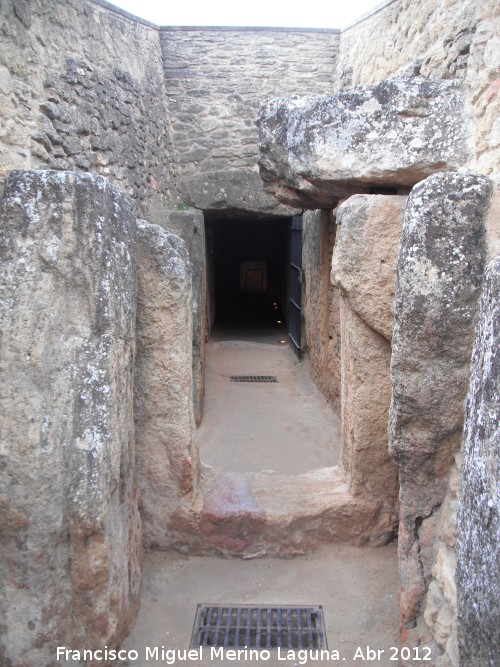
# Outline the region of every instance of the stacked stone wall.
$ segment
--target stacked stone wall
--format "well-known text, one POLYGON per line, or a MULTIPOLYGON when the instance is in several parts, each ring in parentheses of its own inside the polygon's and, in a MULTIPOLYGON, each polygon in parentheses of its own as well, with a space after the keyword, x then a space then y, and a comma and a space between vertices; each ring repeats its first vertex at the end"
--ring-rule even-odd
POLYGON ((419 75, 433 79, 457 78, 463 80, 473 111, 475 127, 474 137, 478 163, 471 166, 481 173, 498 177, 498 162, 500 151, 499 117, 500 65, 500 18, 495 0, 423 0, 416 2, 409 0, 388 1, 381 9, 341 32, 336 88, 343 89, 362 84, 371 84, 390 77, 405 75, 419 75))
POLYGON ((183 174, 255 167, 258 154, 258 132, 254 124, 254 119, 262 102, 270 97, 311 94, 318 95, 332 93, 340 31, 318 31, 275 29, 244 29, 204 28, 182 29, 162 28, 161 38, 167 97, 173 125, 173 136, 179 158, 179 165, 183 174))
POLYGON ((2 0, 0 31, 0 109, 4 118, 0 132, 0 177, 13 168, 48 168, 60 170, 92 171, 105 176, 134 199, 139 215, 146 216, 152 200, 171 206, 177 201, 175 161, 165 95, 158 28, 111 10, 99 3, 74 0, 58 0, 48 3, 30 3, 23 0, 2 0))

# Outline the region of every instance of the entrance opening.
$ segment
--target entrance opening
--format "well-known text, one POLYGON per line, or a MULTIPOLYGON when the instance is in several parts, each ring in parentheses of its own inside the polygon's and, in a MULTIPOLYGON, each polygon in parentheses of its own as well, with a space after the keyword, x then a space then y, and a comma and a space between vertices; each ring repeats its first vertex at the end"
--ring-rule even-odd
POLYGON ((211 301, 211 325, 216 325, 215 335, 229 336, 235 339, 264 336, 272 333, 286 338, 286 316, 288 251, 290 218, 274 220, 237 220, 229 219, 207 221, 207 235, 210 295, 211 301))
POLYGON ((340 421, 310 378, 307 358, 300 362, 295 354, 300 345, 300 332, 302 279, 301 218, 265 219, 252 220, 224 218, 208 220, 206 229, 209 296, 212 331, 206 350, 205 411, 198 433, 201 460, 217 470, 233 473, 254 473, 269 469, 287 475, 299 475, 322 468, 331 468, 338 463, 340 451, 340 421))

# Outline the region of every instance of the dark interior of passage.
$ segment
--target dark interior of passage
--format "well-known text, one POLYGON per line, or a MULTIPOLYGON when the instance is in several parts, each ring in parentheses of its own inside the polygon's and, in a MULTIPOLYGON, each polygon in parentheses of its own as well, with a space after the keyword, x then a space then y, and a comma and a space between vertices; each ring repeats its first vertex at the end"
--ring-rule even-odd
POLYGON ((287 292, 288 249, 290 218, 275 220, 212 220, 207 223, 207 255, 212 284, 211 289, 213 303, 215 324, 219 326, 264 327, 275 325, 278 320, 285 320, 287 292))

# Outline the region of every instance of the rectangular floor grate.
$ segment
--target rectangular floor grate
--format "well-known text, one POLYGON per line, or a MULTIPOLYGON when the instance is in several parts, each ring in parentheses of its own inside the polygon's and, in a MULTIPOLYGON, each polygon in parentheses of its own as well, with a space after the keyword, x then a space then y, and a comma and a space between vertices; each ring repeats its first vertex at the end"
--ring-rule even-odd
POLYGON ((322 606, 261 606, 221 606, 198 604, 196 614, 190 647, 209 646, 229 648, 260 648, 275 649, 279 648, 296 649, 318 649, 327 648, 322 606))
POLYGON ((230 379, 231 382, 240 382, 263 383, 274 383, 278 382, 277 376, 265 375, 239 375, 235 376, 231 376, 230 379))

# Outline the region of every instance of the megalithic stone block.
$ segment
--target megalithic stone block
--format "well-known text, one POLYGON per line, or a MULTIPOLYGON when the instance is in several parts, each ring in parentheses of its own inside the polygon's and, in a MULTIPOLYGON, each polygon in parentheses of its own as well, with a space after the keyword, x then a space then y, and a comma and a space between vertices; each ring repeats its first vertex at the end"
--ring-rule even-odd
POLYGON ((199 469, 198 451, 195 439, 195 425, 193 407, 192 268, 186 245, 182 239, 158 226, 139 220, 137 229, 138 283, 137 302, 137 348, 134 401, 137 438, 137 460, 145 546, 167 549, 176 542, 193 512, 199 469))
POLYGON ((56 645, 91 648, 116 647, 130 626, 138 607, 142 539, 136 485, 132 390, 136 289, 135 220, 132 201, 100 176, 67 172, 28 171, 9 174, 1 207, 1 250, 2 270, 0 315, 1 341, 0 558, 0 579, 4 586, 0 599, 1 626, 0 663, 5 665, 54 664, 56 645))
POLYGON ((291 206, 310 208, 332 208, 339 200, 357 193, 369 193, 373 187, 409 187, 437 171, 454 171, 468 163, 473 157, 471 121, 466 106, 464 90, 458 81, 411 78, 390 80, 329 96, 315 97, 276 98, 265 102, 256 120, 260 134, 260 173, 266 190, 282 202, 291 206))
POLYGON ((392 395, 389 423, 389 449, 399 467, 400 491, 400 532, 399 536, 401 641, 410 647, 417 636, 412 634, 427 586, 422 563, 421 523, 433 514, 443 501, 453 454, 461 447, 464 401, 467 389, 474 328, 486 256, 486 218, 494 188, 488 178, 474 174, 444 173, 431 176, 413 188, 406 205, 398 264, 391 365, 392 395))
POLYGON ((343 293, 349 300, 350 305, 366 324, 389 341, 392 335, 396 271, 406 197, 385 195, 357 195, 351 197, 340 205, 337 212, 338 236, 333 254, 331 278, 333 284, 337 284, 343 293))
POLYGON ((460 489, 460 507, 458 517, 457 579, 458 599, 458 635, 460 663, 464 667, 487 667, 494 664, 500 654, 499 600, 500 596, 500 553, 499 546, 500 524, 500 412, 499 408, 500 378, 500 256, 490 262, 485 275, 472 360, 464 430, 464 459, 460 489))

